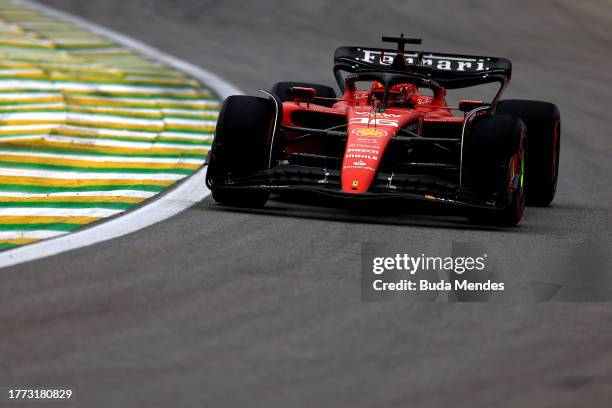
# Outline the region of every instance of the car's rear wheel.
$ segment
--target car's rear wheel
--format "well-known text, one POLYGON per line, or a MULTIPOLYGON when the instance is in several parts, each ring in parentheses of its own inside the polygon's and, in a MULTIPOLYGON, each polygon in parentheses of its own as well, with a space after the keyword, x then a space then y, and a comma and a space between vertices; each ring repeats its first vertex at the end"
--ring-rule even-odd
POLYGON ((526 182, 528 205, 545 206, 549 205, 554 198, 558 179, 561 129, 560 114, 556 105, 544 102, 523 100, 505 100, 500 102, 497 107, 497 113, 511 115, 522 119, 527 128, 529 136, 529 157, 528 161, 529 173, 526 182))
POLYGON ((235 180, 268 167, 270 147, 270 139, 273 126, 275 108, 273 100, 256 97, 238 95, 228 97, 224 102, 220 112, 213 142, 208 159, 208 168, 206 178, 207 185, 211 190, 213 199, 220 204, 247 207, 258 207, 264 205, 269 197, 270 192, 247 188, 227 187, 227 180, 235 180))
MULTIPOLYGON (((318 97, 331 98, 337 98, 336 93, 334 89, 325 85, 308 83, 298 82, 279 82, 274 85, 271 90, 271 93, 275 94, 282 102, 291 101, 291 97, 286 94, 288 90, 293 87, 299 87, 314 88, 318 97)), ((329 107, 333 106, 333 104, 337 102, 334 100, 316 100, 316 104, 329 107)))
POLYGON ((462 177, 464 186, 484 197, 489 197, 503 204, 502 209, 485 209, 470 210, 467 217, 471 222, 479 224, 503 226, 513 226, 519 223, 523 216, 526 195, 525 184, 525 178, 527 171, 527 136, 526 127, 521 119, 507 115, 494 115, 475 119, 471 125, 464 141, 463 172, 462 177))

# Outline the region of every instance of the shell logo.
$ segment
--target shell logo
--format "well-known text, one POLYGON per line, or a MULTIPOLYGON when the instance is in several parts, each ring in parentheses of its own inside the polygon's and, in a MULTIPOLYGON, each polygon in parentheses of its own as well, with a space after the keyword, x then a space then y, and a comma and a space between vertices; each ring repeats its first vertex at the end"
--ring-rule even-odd
POLYGON ((353 130, 353 133, 359 136, 370 137, 379 137, 386 136, 387 134, 386 130, 375 128, 358 128, 353 130))

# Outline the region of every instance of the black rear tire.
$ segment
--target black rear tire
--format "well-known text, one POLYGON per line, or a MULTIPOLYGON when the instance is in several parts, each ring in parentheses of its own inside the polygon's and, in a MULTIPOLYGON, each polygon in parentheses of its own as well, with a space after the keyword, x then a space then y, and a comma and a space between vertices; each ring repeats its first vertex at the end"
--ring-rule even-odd
POLYGON ((463 185, 485 197, 490 197, 503 203, 503 209, 484 209, 470 210, 467 217, 472 223, 501 226, 514 226, 522 220, 525 204, 525 175, 527 171, 527 139, 526 128, 521 119, 507 115, 494 115, 474 119, 464 141, 463 170, 463 185))
POLYGON ((559 110, 556 105, 546 102, 523 100, 502 100, 497 106, 496 113, 511 115, 522 119, 526 126, 529 136, 529 155, 528 164, 529 172, 526 182, 528 205, 541 206, 547 206, 554 200, 558 178, 561 127, 559 110))
MULTIPOLYGON (((292 101, 293 99, 287 95, 287 91, 292 87, 300 87, 315 88, 318 97, 333 98, 337 97, 334 89, 325 85, 308 83, 298 82, 279 82, 274 85, 271 90, 271 93, 275 94, 283 102, 288 101, 292 101)), ((338 101, 332 100, 316 100, 316 104, 329 107, 331 107, 338 101)))
POLYGON ((269 99, 250 96, 237 95, 228 97, 224 102, 220 112, 213 142, 208 158, 208 168, 206 178, 206 184, 211 190, 213 199, 220 204, 245 207, 259 207, 265 204, 270 194, 266 191, 245 188, 227 187, 226 181, 246 176, 254 172, 268 168, 270 146, 275 110, 274 102, 269 99))

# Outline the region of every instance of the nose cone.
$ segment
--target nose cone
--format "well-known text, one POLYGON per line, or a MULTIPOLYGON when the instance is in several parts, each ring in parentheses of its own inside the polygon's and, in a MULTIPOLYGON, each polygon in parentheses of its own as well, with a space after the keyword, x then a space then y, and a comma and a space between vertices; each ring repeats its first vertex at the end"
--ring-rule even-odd
POLYGON ((368 191, 373 181, 383 156, 392 137, 404 126, 410 122, 417 120, 422 115, 415 111, 407 109, 388 109, 384 112, 376 112, 369 108, 351 108, 348 112, 348 135, 342 167, 341 180, 342 191, 349 193, 358 194, 368 191))
POLYGON ((348 138, 343 161, 341 179, 342 190, 348 193, 359 194, 368 191, 377 171, 382 156, 393 133, 383 127, 368 127, 362 124, 349 124, 348 131, 348 138))

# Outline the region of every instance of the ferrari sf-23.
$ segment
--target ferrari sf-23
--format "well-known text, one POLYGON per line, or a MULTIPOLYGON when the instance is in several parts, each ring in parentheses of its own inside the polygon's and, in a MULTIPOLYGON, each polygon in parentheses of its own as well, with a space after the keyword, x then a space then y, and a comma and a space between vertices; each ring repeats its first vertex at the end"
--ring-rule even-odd
POLYGON ((382 37, 383 42, 396 43, 397 49, 357 47, 339 47, 334 54, 334 74, 341 93, 339 98, 334 89, 326 85, 281 81, 262 97, 238 95, 229 97, 223 102, 208 160, 206 184, 216 202, 232 206, 257 207, 265 204, 271 193, 303 191, 356 200, 378 200, 385 199, 427 202, 459 209, 471 222, 490 225, 513 226, 520 222, 526 205, 548 206, 555 196, 558 175, 560 140, 560 116, 558 108, 552 103, 523 100, 499 100, 511 77, 511 62, 505 58, 459 55, 406 50, 406 44, 421 44, 421 39, 407 38, 402 37, 382 37), (484 84, 500 85, 491 101, 460 99, 454 107, 447 104, 447 90, 471 87, 484 84))

